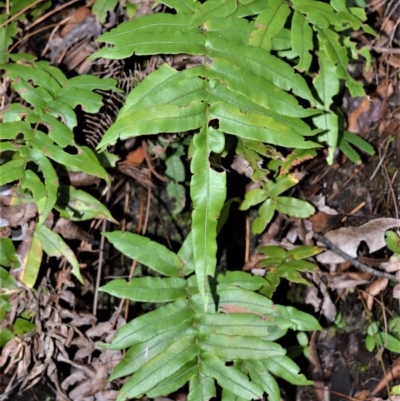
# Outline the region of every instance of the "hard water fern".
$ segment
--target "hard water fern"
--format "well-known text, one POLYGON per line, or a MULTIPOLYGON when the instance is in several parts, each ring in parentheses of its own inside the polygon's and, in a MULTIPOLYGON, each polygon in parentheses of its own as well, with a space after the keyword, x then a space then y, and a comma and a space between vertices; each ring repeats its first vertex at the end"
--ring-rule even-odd
POLYGON ((299 371, 298 366, 286 355, 286 351, 275 341, 285 335, 288 329, 299 330, 319 330, 320 326, 315 318, 294 308, 273 304, 271 300, 256 291, 273 292, 276 285, 261 277, 242 272, 226 272, 208 280, 208 297, 205 311, 202 297, 199 291, 195 274, 194 245, 191 233, 187 238, 176 255, 164 246, 136 234, 113 232, 104 235, 122 253, 142 263, 164 277, 146 277, 134 278, 127 282, 123 280, 113 280, 100 289, 116 297, 125 297, 133 301, 164 304, 157 309, 132 320, 121 328, 111 343, 103 346, 113 349, 129 348, 124 358, 115 368, 110 379, 132 375, 122 388, 118 400, 132 399, 145 394, 152 398, 172 393, 189 382, 189 400, 206 400, 216 396, 215 379, 223 390, 223 400, 238 399, 259 399, 265 391, 271 401, 280 401, 279 387, 274 376, 278 376, 296 385, 311 384, 299 371))
MULTIPOLYGON (((163 133, 192 134, 190 193, 193 207, 191 234, 177 256, 146 239, 122 233, 107 234, 107 238, 124 253, 168 277, 134 279, 127 283, 121 280, 109 283, 103 289, 113 295, 138 301, 171 303, 134 320, 121 329, 111 346, 117 348, 131 347, 126 358, 117 368, 113 378, 135 373, 122 390, 120 399, 146 394, 150 397, 170 393, 190 381, 189 400, 207 400, 216 394, 214 380, 223 388, 223 400, 260 398, 265 390, 272 401, 279 400, 279 389, 271 373, 298 384, 306 383, 282 348, 273 342, 289 328, 297 330, 313 330, 319 327, 314 319, 293 309, 273 305, 270 300, 256 292, 267 285, 262 278, 235 272, 215 276, 217 223, 226 197, 226 173, 213 170, 209 155, 225 155, 229 150, 227 135, 236 139, 236 153, 248 161, 252 169, 250 177, 259 187, 242 202, 242 210, 262 203, 253 230, 261 233, 277 211, 298 217, 309 217, 314 209, 303 201, 282 194, 297 183, 297 178, 289 171, 297 164, 316 155, 316 150, 326 144, 329 152, 328 161, 332 163, 334 151, 339 141, 338 117, 330 108, 342 80, 353 96, 363 95, 362 85, 354 80, 346 70, 350 58, 369 54, 363 50, 359 51, 347 37, 350 31, 361 29, 374 33, 365 23, 365 14, 360 8, 346 8, 345 0, 333 0, 329 3, 315 0, 208 0, 202 3, 188 0, 162 0, 168 12, 144 16, 122 24, 99 38, 106 46, 92 56, 120 59, 135 55, 184 54, 195 65, 180 72, 166 63, 144 79, 129 95, 115 122, 105 134, 97 149, 104 150, 119 139, 163 133)), ((342 142, 352 137, 348 135, 341 138, 342 142)))

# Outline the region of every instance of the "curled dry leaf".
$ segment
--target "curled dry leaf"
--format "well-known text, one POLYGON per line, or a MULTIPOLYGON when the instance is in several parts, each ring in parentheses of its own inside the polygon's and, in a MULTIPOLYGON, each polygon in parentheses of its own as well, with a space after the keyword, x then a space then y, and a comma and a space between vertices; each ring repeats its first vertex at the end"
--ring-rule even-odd
POLYGON ((396 284, 394 288, 393 289, 393 298, 398 299, 400 299, 400 284, 396 284))
POLYGON ((73 30, 75 28, 74 27, 82 22, 87 18, 92 15, 92 13, 90 9, 84 6, 83 6, 76 9, 73 14, 69 19, 67 23, 63 28, 60 33, 60 36, 63 37, 73 30))
MULTIPOLYGON (((381 218, 379 219, 373 220, 359 227, 345 227, 329 232, 324 236, 336 245, 344 252, 353 258, 357 258, 357 250, 361 242, 365 241, 369 248, 369 252, 372 253, 386 246, 385 239, 385 232, 391 228, 400 225, 400 220, 389 218, 381 218)), ((321 263, 331 264, 332 263, 336 264, 346 262, 343 258, 329 250, 316 256, 316 259, 321 263)))
MULTIPOLYGON (((377 394, 388 386, 388 383, 390 383, 394 380, 397 380, 400 376, 400 359, 399 357, 387 371, 386 375, 378 382, 372 391, 372 394, 377 394)), ((393 401, 393 398, 390 399, 393 401)))
POLYGON ((395 254, 390 257, 388 262, 384 262, 380 264, 380 268, 384 270, 389 273, 392 273, 400 271, 400 260, 395 254))
POLYGON ((372 309, 374 297, 386 289, 389 281, 385 278, 381 278, 377 279, 368 286, 365 291, 364 296, 365 299, 367 304, 368 309, 370 310, 372 309))

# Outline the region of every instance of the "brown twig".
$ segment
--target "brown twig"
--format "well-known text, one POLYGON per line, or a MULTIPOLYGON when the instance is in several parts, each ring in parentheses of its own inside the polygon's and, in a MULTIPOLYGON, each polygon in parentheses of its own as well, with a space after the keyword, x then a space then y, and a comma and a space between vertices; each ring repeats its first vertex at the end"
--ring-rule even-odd
POLYGON ((366 265, 355 259, 343 251, 335 244, 323 235, 314 232, 314 238, 319 241, 323 243, 326 247, 344 259, 349 262, 356 268, 359 270, 372 275, 376 277, 385 278, 391 281, 398 283, 399 281, 392 275, 388 273, 379 271, 372 268, 366 265))

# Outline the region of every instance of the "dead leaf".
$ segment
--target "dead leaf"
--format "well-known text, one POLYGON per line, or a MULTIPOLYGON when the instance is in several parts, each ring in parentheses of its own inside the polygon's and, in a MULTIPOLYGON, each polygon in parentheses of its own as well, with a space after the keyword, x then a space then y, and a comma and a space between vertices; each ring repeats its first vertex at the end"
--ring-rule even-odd
POLYGON ((77 25, 84 21, 87 18, 92 15, 92 13, 90 9, 84 6, 83 6, 76 9, 73 14, 69 19, 67 23, 63 28, 60 33, 60 36, 63 37, 73 30, 75 27, 77 25))
POLYGON ((364 297, 366 301, 368 309, 371 310, 373 305, 374 297, 375 297, 387 288, 387 287, 389 280, 385 278, 378 278, 366 288, 364 295, 364 297))
POLYGON ((145 159, 145 152, 143 146, 139 146, 138 148, 130 152, 129 152, 124 161, 125 163, 129 164, 134 167, 136 167, 143 163, 145 159))
POLYGON ((396 284, 394 288, 393 289, 393 298, 398 299, 400 299, 400 284, 396 284))
MULTIPOLYGON (((372 253, 386 246, 385 239, 385 232, 389 229, 400 225, 400 220, 389 218, 378 218, 380 219, 373 220, 359 227, 344 227, 329 232, 324 236, 336 245, 344 252, 353 258, 357 258, 357 251, 361 241, 365 241, 369 248, 369 252, 372 253)), ((316 258, 320 263, 331 264, 331 263, 336 264, 346 262, 343 258, 329 250, 316 256, 316 258)))
POLYGON ((393 381, 398 379, 400 376, 400 358, 394 362, 392 366, 388 369, 386 374, 373 389, 371 393, 376 394, 385 389, 389 383, 393 381))
POLYGON ((320 233, 324 233, 331 230, 335 227, 339 226, 343 215, 336 214, 334 215, 325 213, 325 212, 320 211, 315 214, 308 219, 312 222, 312 228, 314 232, 320 233))
POLYGON ((388 262, 384 262, 380 264, 380 268, 384 270, 389 273, 393 273, 399 271, 400 269, 400 261, 398 257, 395 254, 390 257, 388 262))

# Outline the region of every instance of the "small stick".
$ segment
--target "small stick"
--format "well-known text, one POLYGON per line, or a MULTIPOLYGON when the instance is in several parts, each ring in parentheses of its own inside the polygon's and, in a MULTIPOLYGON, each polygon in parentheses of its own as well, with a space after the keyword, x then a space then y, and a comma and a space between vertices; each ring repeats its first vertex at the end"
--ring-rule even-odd
POLYGON ((356 268, 359 270, 377 277, 384 278, 394 282, 400 282, 394 276, 388 273, 379 271, 372 268, 362 263, 341 250, 341 249, 326 237, 318 233, 314 233, 314 238, 322 243, 328 248, 341 257, 352 264, 356 268))

